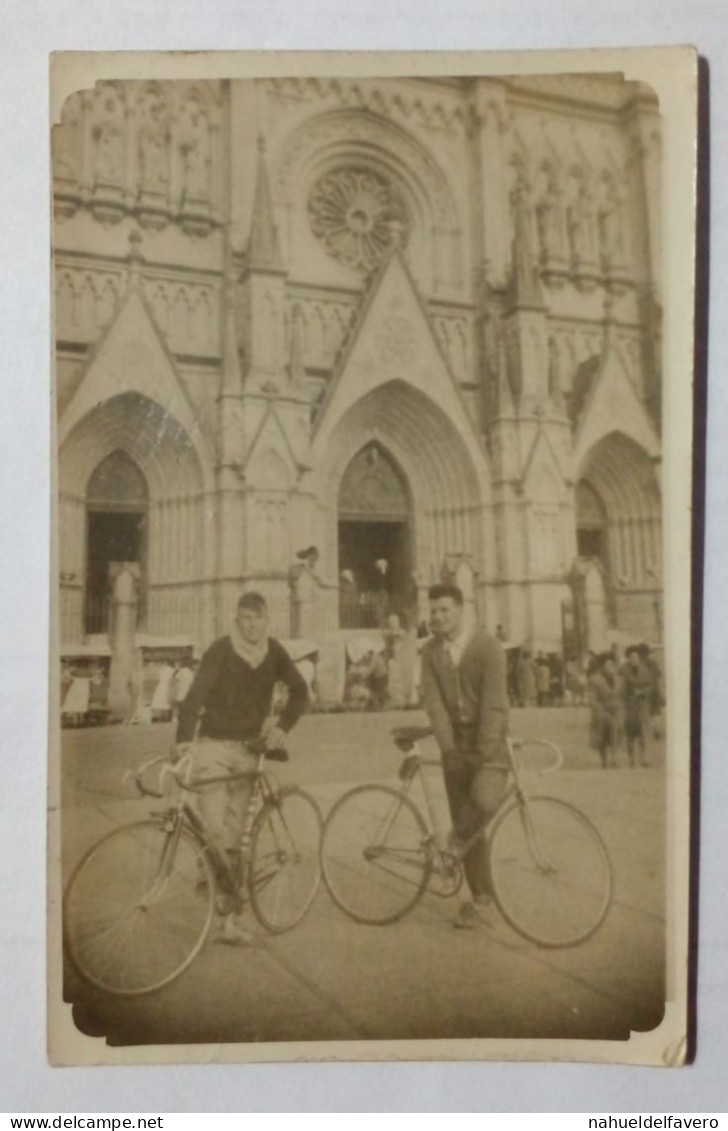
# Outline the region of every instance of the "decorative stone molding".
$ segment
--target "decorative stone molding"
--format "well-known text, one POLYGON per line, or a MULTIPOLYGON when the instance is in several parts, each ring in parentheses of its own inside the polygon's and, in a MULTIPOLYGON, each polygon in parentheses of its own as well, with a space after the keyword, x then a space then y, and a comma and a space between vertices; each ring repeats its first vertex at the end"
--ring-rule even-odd
POLYGON ((294 192, 300 182, 296 173, 324 149, 341 145, 351 152, 352 145, 364 144, 391 154, 398 165, 408 170, 419 184, 432 208, 434 222, 445 230, 457 228, 457 217, 453 197, 445 178, 432 156, 410 137, 391 123, 364 113, 342 111, 317 117, 301 126, 284 143, 275 167, 273 182, 276 195, 284 199, 294 192))
MULTIPOLYGON (((142 292, 149 305, 158 328, 174 353, 196 356, 219 356, 219 299, 216 286, 209 284, 184 284, 169 278, 143 275, 141 279, 142 292)), ((63 264, 56 269, 55 333, 58 341, 89 344, 93 342, 113 319, 127 290, 127 282, 123 270, 97 270, 63 264)))
POLYGON ((356 316, 357 304, 353 302, 308 298, 298 294, 293 301, 300 311, 300 324, 304 362, 307 369, 330 370, 347 337, 356 316))
POLYGON ((79 267, 63 267, 56 270, 55 333, 57 341, 87 343, 94 341, 102 330, 111 322, 126 290, 126 281, 122 271, 89 270, 79 267))
POLYGON ((461 102, 460 90, 449 91, 441 87, 432 92, 424 90, 421 85, 405 86, 400 79, 395 86, 389 87, 384 83, 375 81, 363 82, 332 78, 291 78, 269 78, 264 84, 269 97, 280 102, 330 102, 346 108, 365 109, 426 128, 450 134, 465 130, 468 117, 468 108, 461 102))
POLYGON ((181 82, 103 82, 92 89, 69 96, 63 108, 60 123, 53 127, 52 144, 55 212, 61 218, 72 214, 79 206, 87 205, 96 219, 105 225, 114 223, 131 213, 142 227, 159 228, 176 219, 188 234, 206 235, 216 221, 222 157, 219 134, 220 103, 218 83, 193 84, 181 82))

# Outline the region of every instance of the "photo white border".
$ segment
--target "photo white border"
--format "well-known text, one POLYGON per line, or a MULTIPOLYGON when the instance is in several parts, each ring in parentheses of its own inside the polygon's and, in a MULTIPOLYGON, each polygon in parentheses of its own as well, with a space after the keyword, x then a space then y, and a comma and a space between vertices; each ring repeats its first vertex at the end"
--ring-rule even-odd
POLYGON ((728 339, 715 314, 728 306, 728 280, 721 268, 728 253, 728 89, 728 39, 721 5, 702 7, 679 0, 614 0, 603 8, 573 0, 493 0, 485 16, 481 0, 449 0, 446 15, 434 0, 394 5, 390 0, 363 0, 342 19, 339 0, 274 0, 242 14, 225 0, 179 0, 172 23, 165 0, 148 0, 141 18, 134 0, 120 0, 113 6, 82 0, 24 2, 11 0, 0 71, 3 105, 14 107, 4 129, 5 171, 0 187, 8 269, 0 278, 6 323, 13 340, 7 378, 12 410, 2 416, 0 492, 6 529, 14 530, 12 552, 5 553, 1 595, 6 655, 13 659, 0 705, 3 738, 17 765, 13 797, 0 799, 4 833, 15 851, 3 854, 0 872, 7 926, 0 931, 2 1013, 8 1020, 0 1035, 0 1081, 7 1108, 17 1111, 72 1110, 387 1111, 720 1111, 726 1109, 724 940, 728 935, 728 861, 724 834, 728 779, 724 740, 728 722, 725 578, 728 573, 728 498, 721 441, 728 428, 728 386, 718 378, 728 367, 728 339), (610 46, 616 43, 695 43, 709 67, 712 205, 710 245, 712 262, 709 362, 712 375, 708 422, 702 755, 701 884, 697 1060, 686 1072, 573 1065, 367 1064, 251 1066, 247 1068, 49 1069, 45 1059, 45 819, 47 639, 49 425, 47 411, 49 288, 48 242, 47 54, 58 49, 212 48, 233 42, 240 47, 432 48, 484 44, 494 47, 610 46), (18 492, 18 467, 24 472, 23 493, 18 492))
POLYGON ((616 72, 649 85, 659 100, 662 136, 661 297, 663 312, 663 608, 667 718, 666 786, 667 802, 666 891, 667 981, 665 1017, 656 1030, 632 1034, 629 1041, 507 1039, 297 1042, 110 1047, 103 1039, 85 1037, 73 1024, 70 1007, 60 1002, 60 733, 58 709, 52 711, 50 772, 49 1031, 52 1063, 63 1065, 94 1063, 132 1064, 302 1060, 534 1060, 679 1065, 686 1053, 689 836, 691 497, 692 402, 697 96, 697 60, 694 50, 685 47, 602 51, 463 53, 343 53, 339 52, 60 54, 53 57, 51 69, 51 121, 58 121, 64 99, 74 91, 92 88, 100 79, 246 79, 285 75, 346 77, 576 75, 616 72))

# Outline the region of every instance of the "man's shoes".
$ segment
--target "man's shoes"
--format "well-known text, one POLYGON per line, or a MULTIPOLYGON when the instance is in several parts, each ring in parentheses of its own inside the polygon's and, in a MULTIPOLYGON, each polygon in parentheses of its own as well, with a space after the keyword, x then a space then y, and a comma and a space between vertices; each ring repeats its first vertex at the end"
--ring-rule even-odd
POLYGON ((253 945, 255 941, 255 936, 250 932, 244 929, 237 920, 236 916, 232 915, 228 915, 223 920, 220 928, 216 936, 215 941, 227 945, 241 947, 247 947, 253 945))
POLYGON ((461 904, 453 924, 454 928, 464 930, 472 930, 483 924, 483 914, 494 905, 490 895, 484 893, 475 896, 472 902, 465 902, 461 904))

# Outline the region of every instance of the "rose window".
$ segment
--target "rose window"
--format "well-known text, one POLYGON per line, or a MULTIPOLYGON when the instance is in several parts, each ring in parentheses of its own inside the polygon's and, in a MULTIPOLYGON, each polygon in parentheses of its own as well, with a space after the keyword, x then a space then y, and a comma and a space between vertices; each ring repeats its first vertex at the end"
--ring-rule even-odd
POLYGON ((313 186, 308 201, 308 211, 313 232, 331 256, 362 273, 371 272, 396 238, 405 244, 410 234, 411 221, 405 200, 396 187, 382 175, 367 170, 347 168, 325 175, 313 186))

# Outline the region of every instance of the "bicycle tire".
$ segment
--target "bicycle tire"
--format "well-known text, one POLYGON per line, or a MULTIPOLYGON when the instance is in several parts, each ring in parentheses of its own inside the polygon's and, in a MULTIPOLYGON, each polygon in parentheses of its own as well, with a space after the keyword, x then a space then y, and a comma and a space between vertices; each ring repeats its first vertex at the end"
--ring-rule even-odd
POLYGON ((333 806, 324 825, 322 844, 322 866, 324 882, 331 897, 340 909, 356 922, 372 925, 387 925, 399 920, 411 911, 424 894, 432 871, 432 860, 428 845, 429 833, 421 813, 408 797, 388 786, 363 785, 346 792, 333 806), (380 843, 376 842, 384 829, 386 838, 380 843))
POLYGON ((319 888, 321 879, 320 848, 323 821, 318 805, 310 795, 297 787, 283 788, 274 799, 266 803, 256 818, 251 839, 251 858, 248 876, 248 889, 254 914, 264 928, 274 934, 283 933, 298 925, 311 908, 319 888))
POLYGON ((526 939, 546 948, 567 948, 584 942, 594 935, 605 919, 611 903, 613 887, 612 868, 604 841, 590 820, 570 803, 552 797, 536 796, 524 803, 516 800, 496 816, 488 841, 488 860, 491 890, 499 910, 509 924, 526 939))
POLYGON ((63 904, 64 946, 73 966, 87 983, 108 993, 130 998, 162 989, 182 974, 200 951, 208 935, 214 914, 215 882, 203 844, 190 830, 182 826, 170 831, 163 820, 147 819, 117 828, 98 840, 79 861, 66 887, 63 904))

